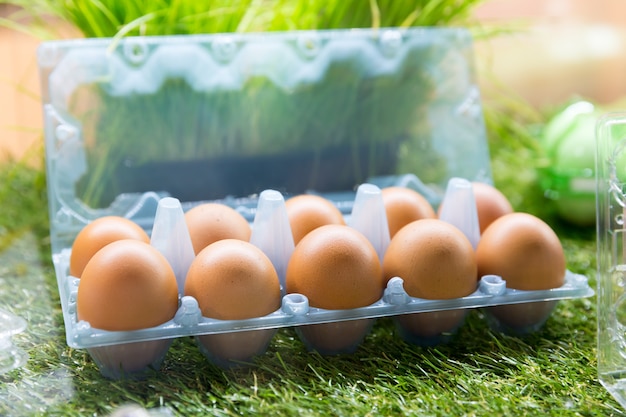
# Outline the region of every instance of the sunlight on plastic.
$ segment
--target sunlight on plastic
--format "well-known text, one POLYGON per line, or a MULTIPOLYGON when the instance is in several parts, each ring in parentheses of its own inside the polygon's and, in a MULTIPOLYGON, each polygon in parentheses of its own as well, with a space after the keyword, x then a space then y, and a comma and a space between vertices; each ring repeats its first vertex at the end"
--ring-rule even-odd
POLYGON ((26 329, 26 321, 1 309, 0 310, 0 374, 2 374, 19 367, 25 364, 28 358, 27 353, 13 345, 11 338, 14 335, 20 333, 26 329))
POLYGON ((15 239, 8 248, 0 253, 0 304, 5 309, 0 309, 0 375, 4 381, 0 388, 0 414, 11 415, 23 415, 43 412, 53 405, 69 401, 76 395, 71 373, 67 370, 60 367, 50 367, 46 370, 34 371, 27 365, 28 355, 18 347, 30 346, 34 343, 43 345, 59 336, 56 323, 54 322, 55 310, 52 303, 53 297, 45 280, 46 271, 41 262, 41 256, 34 248, 38 248, 37 239, 32 233, 25 233, 15 239))

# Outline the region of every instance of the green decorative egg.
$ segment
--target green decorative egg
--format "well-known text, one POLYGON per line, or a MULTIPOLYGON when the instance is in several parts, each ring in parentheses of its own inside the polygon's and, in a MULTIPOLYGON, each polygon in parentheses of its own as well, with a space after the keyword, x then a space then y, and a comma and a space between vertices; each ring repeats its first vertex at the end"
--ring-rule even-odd
POLYGON ((595 130, 597 120, 603 113, 590 102, 580 101, 569 106, 551 119, 545 128, 541 140, 541 144, 547 157, 545 166, 540 169, 541 186, 545 192, 546 197, 553 201, 559 215, 565 220, 577 225, 586 226, 594 225, 596 220, 595 198, 596 192, 595 165, 595 155, 596 151, 595 130))

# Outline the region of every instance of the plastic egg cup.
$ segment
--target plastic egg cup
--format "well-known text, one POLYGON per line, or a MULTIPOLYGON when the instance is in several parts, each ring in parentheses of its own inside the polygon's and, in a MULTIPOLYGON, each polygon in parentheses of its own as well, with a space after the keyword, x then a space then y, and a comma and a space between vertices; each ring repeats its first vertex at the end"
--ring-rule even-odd
POLYGON ((209 361, 223 369, 227 369, 235 367, 243 367, 251 365, 255 357, 265 353, 276 331, 275 329, 260 330, 233 332, 196 336, 196 341, 201 351, 209 361))
POLYGON ((468 311, 467 309, 457 309, 451 310, 427 312, 401 315, 394 317, 396 328, 402 339, 409 343, 420 346, 433 346, 447 343, 452 339, 464 322, 468 311))
POLYGON ((541 329, 550 316, 553 310, 557 304, 559 300, 542 301, 494 306, 487 308, 487 318, 490 328, 501 333, 517 336, 524 336, 535 332, 541 329))
POLYGON ((103 376, 110 379, 144 379, 152 372, 159 369, 172 342, 171 338, 159 340, 127 343, 89 348, 88 352, 98 367, 103 376))
POLYGON ((354 320, 334 322, 301 326, 296 329, 296 332, 309 351, 315 351, 322 355, 333 355, 350 353, 354 353, 372 329, 375 319, 359 319, 354 320))

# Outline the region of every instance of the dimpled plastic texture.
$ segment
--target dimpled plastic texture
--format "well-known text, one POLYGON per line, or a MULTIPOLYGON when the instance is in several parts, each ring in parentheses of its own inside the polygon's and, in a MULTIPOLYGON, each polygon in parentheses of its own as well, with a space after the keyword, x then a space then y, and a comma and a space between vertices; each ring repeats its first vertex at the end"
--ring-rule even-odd
MULTIPOLYGON (((294 246, 284 204, 287 197, 308 192, 325 196, 339 208, 349 225, 367 236, 381 257, 390 241, 380 189, 387 186, 406 186, 423 194, 434 206, 449 198, 444 219, 462 229, 473 243, 478 239, 470 181, 492 182, 479 90, 474 79, 471 35, 464 29, 425 28, 387 29, 125 38, 44 42, 37 53, 42 85, 52 253, 69 346, 88 349, 104 375, 115 378, 127 373, 143 373, 146 368, 158 368, 170 339, 195 335, 208 359, 217 357, 203 342, 241 344, 242 338, 201 338, 205 336, 241 332, 271 334, 276 328, 342 322, 369 323, 379 317, 591 296, 586 277, 568 272, 564 286, 548 291, 526 292, 506 289, 506 277, 485 277, 478 281, 475 293, 461 299, 429 300, 412 298, 404 291, 402 277, 391 278, 381 299, 369 306, 348 310, 327 310, 311 307, 303 294, 284 294, 285 269, 294 246), (76 319, 76 296, 80 280, 69 275, 68 266, 72 243, 79 230, 95 218, 114 214, 133 220, 151 234, 151 242, 172 264, 181 291, 193 254, 183 216, 188 209, 207 201, 225 204, 239 211, 252 225, 251 242, 265 252, 277 270, 283 291, 281 308, 265 316, 243 320, 217 320, 203 317, 195 298, 181 295, 178 311, 172 321, 150 328, 126 332, 102 331, 76 319), (153 354, 142 367, 124 356, 124 346, 153 354)), ((221 356, 216 359, 220 365, 235 359, 221 356)), ((342 346, 342 351, 353 351, 358 345, 342 346)))

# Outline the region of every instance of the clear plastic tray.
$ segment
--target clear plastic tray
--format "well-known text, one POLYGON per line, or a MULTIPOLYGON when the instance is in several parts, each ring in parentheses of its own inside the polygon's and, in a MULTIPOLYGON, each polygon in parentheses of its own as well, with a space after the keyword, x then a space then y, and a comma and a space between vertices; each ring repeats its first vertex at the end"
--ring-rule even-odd
MULTIPOLYGON (((275 222, 284 220, 284 199, 305 192, 319 193, 337 205, 350 225, 365 234, 381 254, 388 243, 379 189, 396 184, 418 190, 436 207, 445 197, 453 200, 444 216, 476 242, 475 206, 469 181, 492 182, 479 92, 474 79, 471 37, 465 29, 392 29, 164 37, 80 40, 44 43, 37 54, 42 77, 52 250, 69 346, 88 349, 106 376, 119 377, 115 355, 137 356, 146 351, 155 352, 137 367, 158 366, 172 338, 196 335, 205 354, 220 363, 202 342, 204 336, 235 334, 258 338, 258 353, 263 351, 276 328, 295 326, 308 344, 307 325, 334 324, 340 333, 348 330, 366 334, 376 317, 393 316, 402 318, 413 313, 463 312, 471 308, 513 304, 544 303, 547 315, 556 300, 592 295, 586 278, 569 272, 563 287, 547 291, 517 291, 506 288, 505 277, 482 277, 474 294, 454 300, 423 300, 407 296, 400 277, 390 280, 383 297, 372 305, 350 310, 323 310, 309 306, 306 297, 298 294, 284 294, 281 308, 267 316, 237 321, 223 321, 202 317, 193 297, 183 297, 176 318, 157 327, 128 332, 107 332, 77 321, 75 304, 79 280, 67 272, 71 245, 78 231, 93 219, 106 215, 125 216, 149 231, 153 244, 164 253, 177 270, 183 271, 191 256, 169 253, 173 241, 185 243, 185 229, 180 227, 182 213, 201 202, 216 201, 232 206, 249 220, 253 229, 252 242, 265 251, 282 276, 294 242, 275 232, 275 222)), ((429 344, 441 341, 441 337, 418 339, 400 331, 411 342, 429 344)), ((513 330, 523 333, 535 329, 541 322, 513 330)), ((245 338, 232 343, 245 346, 245 338)))

